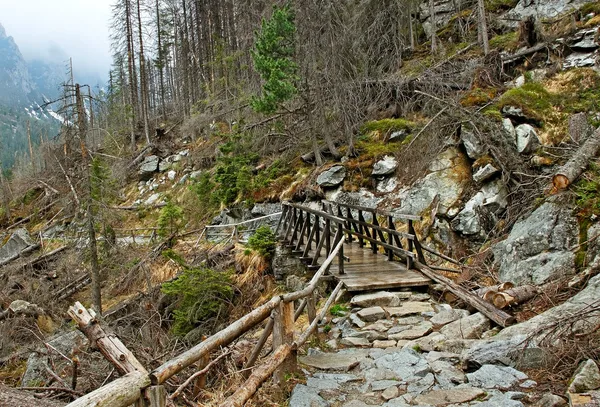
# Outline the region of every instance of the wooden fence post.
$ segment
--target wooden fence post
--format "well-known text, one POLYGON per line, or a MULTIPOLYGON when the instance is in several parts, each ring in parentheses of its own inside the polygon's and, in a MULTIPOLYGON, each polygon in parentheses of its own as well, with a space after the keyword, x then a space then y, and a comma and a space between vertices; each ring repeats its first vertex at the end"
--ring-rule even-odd
POLYGON ((166 407, 167 395, 166 388, 162 385, 158 385, 156 386, 151 386, 147 388, 144 392, 144 396, 143 403, 144 407, 166 407))
MULTIPOLYGON (((294 306, 293 301, 286 303, 282 301, 275 310, 274 315, 273 342, 273 349, 277 349, 284 344, 292 345, 294 341, 294 306)), ((296 370, 296 355, 295 351, 293 351, 277 369, 274 376, 277 383, 283 383, 285 379, 285 374, 293 372, 296 370)))

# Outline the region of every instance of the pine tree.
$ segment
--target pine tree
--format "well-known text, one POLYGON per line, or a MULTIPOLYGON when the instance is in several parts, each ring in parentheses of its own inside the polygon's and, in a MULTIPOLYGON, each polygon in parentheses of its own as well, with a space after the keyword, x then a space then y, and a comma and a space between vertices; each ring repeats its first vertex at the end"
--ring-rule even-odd
POLYGON ((298 79, 296 74, 298 67, 293 59, 295 52, 294 38, 296 33, 295 16, 288 5, 280 8, 275 6, 271 18, 267 20, 263 19, 260 32, 256 33, 255 47, 251 52, 256 70, 260 75, 264 82, 262 89, 262 96, 253 98, 252 105, 253 109, 258 112, 268 114, 275 112, 282 103, 292 98, 298 92, 295 83, 298 79))

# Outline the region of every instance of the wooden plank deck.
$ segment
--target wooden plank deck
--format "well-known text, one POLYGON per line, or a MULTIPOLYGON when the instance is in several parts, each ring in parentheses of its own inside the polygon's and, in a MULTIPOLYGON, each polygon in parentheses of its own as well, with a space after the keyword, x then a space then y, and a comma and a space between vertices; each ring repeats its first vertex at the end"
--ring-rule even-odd
POLYGON ((337 261, 333 262, 330 268, 330 273, 343 283, 348 291, 363 291, 404 287, 409 287, 429 285, 432 281, 417 271, 407 269, 405 264, 394 261, 389 262, 384 254, 373 254, 369 247, 360 248, 358 243, 349 243, 344 245, 344 254, 350 258, 350 262, 345 262, 344 267, 345 275, 339 275, 337 261))

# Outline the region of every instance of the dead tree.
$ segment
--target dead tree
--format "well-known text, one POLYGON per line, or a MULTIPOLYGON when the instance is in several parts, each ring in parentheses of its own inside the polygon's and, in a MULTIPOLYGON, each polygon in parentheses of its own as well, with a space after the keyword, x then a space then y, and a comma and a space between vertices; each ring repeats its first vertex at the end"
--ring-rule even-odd
POLYGON ((553 177, 553 189, 555 193, 566 188, 576 180, 587 167, 591 159, 597 155, 600 148, 600 126, 572 156, 569 161, 560 168, 553 177))

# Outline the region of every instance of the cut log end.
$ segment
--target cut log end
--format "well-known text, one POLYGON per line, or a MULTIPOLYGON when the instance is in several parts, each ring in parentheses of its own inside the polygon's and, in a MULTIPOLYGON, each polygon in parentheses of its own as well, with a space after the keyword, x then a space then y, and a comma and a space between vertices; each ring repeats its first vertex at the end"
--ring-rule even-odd
POLYGON ((570 182, 566 175, 560 174, 555 174, 553 178, 553 185, 555 190, 558 191, 562 190, 566 188, 570 185, 570 182))

